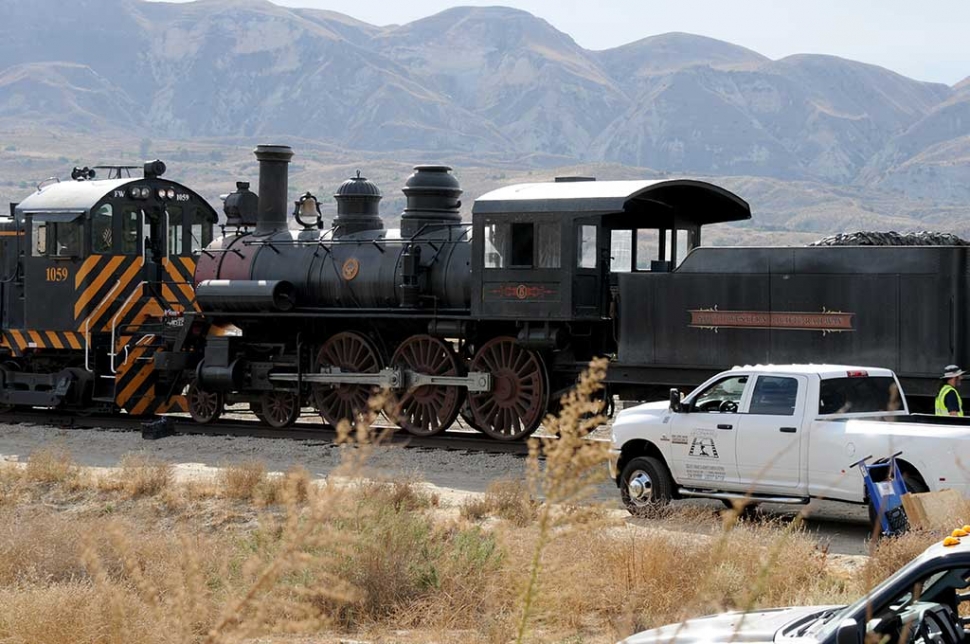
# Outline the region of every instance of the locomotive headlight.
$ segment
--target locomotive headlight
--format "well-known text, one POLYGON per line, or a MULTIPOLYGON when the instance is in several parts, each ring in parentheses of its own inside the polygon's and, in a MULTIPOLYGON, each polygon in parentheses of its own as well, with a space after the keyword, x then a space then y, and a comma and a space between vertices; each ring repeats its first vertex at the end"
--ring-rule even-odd
POLYGON ((129 192, 130 197, 135 199, 140 198, 140 191, 138 187, 132 187, 129 192))
POLYGON ((166 194, 167 198, 171 200, 175 198, 176 194, 174 188, 169 188, 167 189, 166 194))
POLYGON ((166 192, 165 188, 158 188, 157 192, 158 198, 162 200, 166 199, 166 192))
POLYGON ((140 193, 141 198, 143 199, 147 199, 150 195, 151 193, 150 188, 146 187, 142 187, 140 193))

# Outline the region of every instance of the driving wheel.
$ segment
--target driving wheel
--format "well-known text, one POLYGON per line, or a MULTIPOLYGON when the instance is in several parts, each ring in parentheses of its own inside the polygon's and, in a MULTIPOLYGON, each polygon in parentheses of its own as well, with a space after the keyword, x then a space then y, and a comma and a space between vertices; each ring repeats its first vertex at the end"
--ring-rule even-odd
POLYGON ((469 371, 481 371, 490 373, 492 377, 492 391, 468 394, 469 406, 475 421, 475 426, 491 437, 501 440, 516 440, 528 436, 538 428, 548 404, 548 381, 543 360, 537 352, 521 347, 513 337, 497 337, 484 344, 475 355, 469 371))
MULTIPOLYGON (((456 386, 428 385, 411 388, 402 395, 398 405, 397 424, 410 433, 419 436, 430 436, 443 432, 455 422, 462 404, 464 390, 456 386)), ((405 368, 418 374, 430 376, 458 376, 460 368, 459 362, 453 351, 441 340, 428 335, 417 335, 409 338, 397 348, 391 360, 392 366, 405 368)))
MULTIPOLYGON (((315 363, 315 370, 319 371, 322 367, 336 367, 347 373, 377 373, 383 366, 377 349, 366 336, 355 332, 341 332, 328 339, 319 350, 315 363)), ((322 384, 316 383, 311 387, 314 403, 323 419, 335 427, 342 419, 354 423, 367 408, 369 400, 376 388, 370 385, 350 384, 322 384)))

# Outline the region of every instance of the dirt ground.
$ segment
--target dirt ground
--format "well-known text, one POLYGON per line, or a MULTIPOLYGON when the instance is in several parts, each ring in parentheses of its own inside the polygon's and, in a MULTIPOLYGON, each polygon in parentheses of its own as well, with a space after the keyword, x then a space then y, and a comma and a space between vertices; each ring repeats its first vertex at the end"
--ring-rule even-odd
MULTIPOLYGON (((24 461, 38 448, 55 444, 68 449, 79 466, 115 468, 126 454, 140 453, 175 464, 177 476, 210 476, 225 464, 258 460, 270 471, 282 472, 301 464, 314 478, 323 478, 340 463, 341 447, 329 443, 245 437, 175 436, 155 441, 144 440, 138 432, 63 429, 28 425, 0 425, 0 460, 24 461)), ((493 480, 523 478, 526 460, 513 455, 380 446, 369 461, 368 473, 376 478, 398 477, 427 482, 450 505, 456 507, 470 495, 481 494, 493 480)), ((850 561, 868 552, 865 507, 824 501, 808 506, 806 527, 831 554, 844 556, 850 561)), ((678 524, 677 519, 638 519, 628 516, 620 505, 616 488, 608 481, 597 488, 595 499, 604 503, 628 524, 645 529, 661 529, 702 534, 711 530, 711 526, 700 526, 693 523, 678 524)), ((783 521, 795 516, 803 507, 766 504, 761 511, 768 516, 783 521)), ((709 508, 712 513, 721 508, 720 501, 686 500, 677 503, 709 508)))

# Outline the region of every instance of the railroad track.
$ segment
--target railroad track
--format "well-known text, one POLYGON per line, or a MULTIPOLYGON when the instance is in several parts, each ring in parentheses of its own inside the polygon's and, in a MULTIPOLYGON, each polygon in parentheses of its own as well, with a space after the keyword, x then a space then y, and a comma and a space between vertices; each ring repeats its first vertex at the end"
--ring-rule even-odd
MULTIPOLYGON (((301 421, 287 429, 273 429, 255 420, 223 419, 202 426, 186 418, 167 416, 168 431, 172 434, 252 437, 297 440, 331 443, 336 439, 336 431, 331 425, 301 421)), ((435 436, 419 437, 390 426, 375 425, 376 431, 389 430, 382 443, 407 448, 464 451, 527 456, 528 447, 525 441, 505 442, 495 440, 473 431, 454 429, 435 436)), ((18 410, 1 415, 0 422, 7 424, 31 424, 78 430, 91 429, 113 431, 141 431, 146 438, 154 438, 153 429, 147 425, 160 420, 130 417, 122 414, 110 415, 87 415, 38 409, 34 410, 18 410)))

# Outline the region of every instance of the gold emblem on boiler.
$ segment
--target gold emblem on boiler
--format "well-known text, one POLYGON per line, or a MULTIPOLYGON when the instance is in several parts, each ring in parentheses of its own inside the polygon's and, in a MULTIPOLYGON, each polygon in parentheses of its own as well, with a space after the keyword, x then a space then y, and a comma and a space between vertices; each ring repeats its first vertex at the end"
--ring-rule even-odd
POLYGON ((358 275, 359 269, 359 261, 355 258, 349 258, 343 263, 341 271, 343 278, 347 281, 351 281, 358 275))

